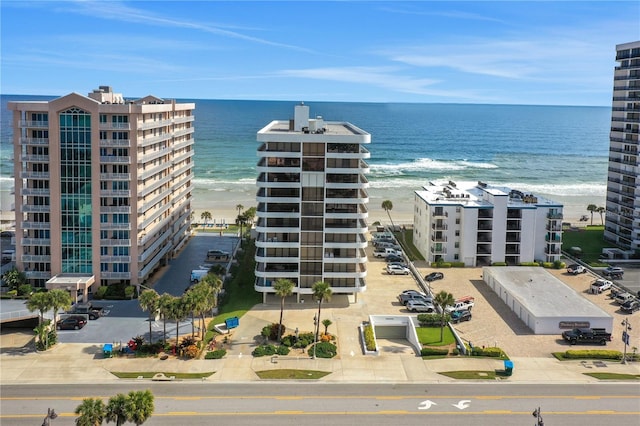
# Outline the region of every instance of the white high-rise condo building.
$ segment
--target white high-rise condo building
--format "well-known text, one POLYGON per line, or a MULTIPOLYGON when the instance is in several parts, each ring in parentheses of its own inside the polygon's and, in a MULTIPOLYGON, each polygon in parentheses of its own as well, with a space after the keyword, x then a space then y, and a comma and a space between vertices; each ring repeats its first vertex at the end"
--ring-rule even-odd
POLYGON ((85 96, 74 93, 49 101, 10 101, 7 108, 13 112, 16 231, 16 263, 35 287, 68 289, 74 301, 86 300, 89 290, 95 291, 98 286, 118 283, 140 285, 156 270, 165 264, 187 240, 190 228, 194 132, 194 103, 180 103, 151 96, 128 101, 107 86, 102 86, 85 96))
POLYGON ((325 121, 320 117, 310 120, 308 105, 296 105, 293 120, 274 120, 257 133, 257 140, 262 143, 258 150, 257 207, 255 290, 264 294, 274 293, 273 284, 278 278, 287 278, 295 283, 294 293, 299 301, 311 293, 314 282, 323 281, 329 283, 334 294, 356 294, 366 290, 367 258, 366 252, 368 226, 367 222, 368 182, 365 176, 369 167, 364 160, 371 155, 364 145, 370 143, 370 135, 350 123, 325 121))
POLYGON ((625 256, 640 252, 640 164, 639 160, 640 110, 640 41, 616 45, 616 59, 619 63, 614 72, 614 80, 607 189, 606 206, 606 217, 604 238, 622 248, 625 256))
POLYGON ((513 265, 534 261, 553 262, 561 258, 563 205, 544 198, 505 187, 491 185, 481 182, 449 182, 431 182, 421 190, 415 190, 413 243, 428 262, 460 262, 467 266, 486 266, 498 263, 513 265))

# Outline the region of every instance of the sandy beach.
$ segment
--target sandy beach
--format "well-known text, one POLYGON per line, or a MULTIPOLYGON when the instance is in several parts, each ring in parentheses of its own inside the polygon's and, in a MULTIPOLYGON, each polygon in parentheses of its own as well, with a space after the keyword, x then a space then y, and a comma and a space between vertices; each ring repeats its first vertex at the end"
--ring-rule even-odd
MULTIPOLYGON (((252 206, 257 206, 255 196, 249 191, 227 192, 201 191, 195 190, 192 205, 194 212, 194 222, 202 221, 201 216, 204 211, 210 212, 212 217, 211 223, 235 223, 235 219, 238 215, 237 204, 243 205, 243 211, 252 206)), ((383 200, 390 200, 394 206, 390 212, 391 218, 396 225, 411 225, 413 221, 413 192, 406 194, 380 189, 370 188, 368 209, 369 213, 368 223, 371 227, 376 221, 390 226, 389 214, 381 207, 383 200)), ((580 221, 581 216, 586 215, 590 217, 590 213, 586 209, 588 204, 604 205, 604 195, 601 201, 592 197, 569 197, 563 198, 548 196, 545 197, 563 204, 564 222, 568 222, 575 226, 587 226, 591 221, 580 221)), ((594 225, 601 224, 600 217, 596 212, 593 221, 594 225)))

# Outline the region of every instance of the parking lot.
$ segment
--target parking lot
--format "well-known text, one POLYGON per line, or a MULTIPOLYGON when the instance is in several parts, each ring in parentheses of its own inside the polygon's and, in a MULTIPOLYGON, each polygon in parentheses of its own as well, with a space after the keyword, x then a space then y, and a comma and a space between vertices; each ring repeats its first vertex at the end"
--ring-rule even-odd
MULTIPOLYGON (((444 279, 429 282, 433 295, 442 290, 450 291, 456 299, 466 296, 475 297, 475 304, 472 309, 472 320, 453 325, 463 340, 472 342, 473 346, 499 346, 511 357, 550 357, 552 352, 559 352, 574 348, 565 343, 560 335, 535 335, 482 280, 482 268, 459 268, 437 269, 421 266, 425 262, 416 262, 422 277, 434 271, 444 272, 444 279)), ((633 330, 631 334, 632 340, 627 349, 630 353, 633 347, 640 347, 640 312, 625 315, 614 301, 608 297, 608 291, 598 295, 589 294, 590 285, 598 276, 590 273, 577 275, 571 275, 562 270, 546 270, 578 293, 613 316, 613 324, 612 341, 607 345, 608 349, 623 351, 624 347, 621 337, 623 327, 620 323, 627 318, 633 330)), ((369 304, 375 306, 379 311, 370 313, 413 315, 397 299, 397 294, 406 289, 420 289, 412 275, 390 275, 385 271, 385 260, 369 256, 368 290, 363 296, 369 304)), ((593 346, 577 346, 588 349, 593 346)))
MULTIPOLYGON (((94 343, 98 344, 127 342, 133 337, 140 335, 149 340, 149 326, 148 313, 142 311, 137 300, 99 300, 91 302, 96 305, 104 307, 104 316, 96 320, 89 321, 85 327, 80 330, 62 330, 58 332, 60 343, 94 343)), ((193 236, 181 251, 176 258, 172 259, 168 265, 158 271, 154 277, 153 289, 159 294, 167 293, 176 296, 182 295, 190 284, 190 274, 192 269, 197 269, 204 263, 207 251, 211 249, 219 249, 234 254, 239 238, 211 233, 201 233, 193 236)), ((154 342, 161 339, 164 332, 162 320, 152 321, 152 333, 154 342)), ((184 321, 179 324, 179 334, 191 333, 191 321, 184 321)), ((168 321, 166 325, 167 337, 175 336, 177 324, 173 321, 168 321)))

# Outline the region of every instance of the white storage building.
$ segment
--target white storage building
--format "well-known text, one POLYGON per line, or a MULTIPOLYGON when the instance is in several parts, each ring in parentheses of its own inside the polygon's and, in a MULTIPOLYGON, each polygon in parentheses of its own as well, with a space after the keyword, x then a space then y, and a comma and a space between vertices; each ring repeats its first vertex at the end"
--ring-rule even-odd
POLYGON ((604 328, 610 333, 613 328, 613 317, 568 286, 541 267, 483 267, 483 280, 518 317, 536 334, 560 334, 563 330, 579 327, 591 327, 604 328))

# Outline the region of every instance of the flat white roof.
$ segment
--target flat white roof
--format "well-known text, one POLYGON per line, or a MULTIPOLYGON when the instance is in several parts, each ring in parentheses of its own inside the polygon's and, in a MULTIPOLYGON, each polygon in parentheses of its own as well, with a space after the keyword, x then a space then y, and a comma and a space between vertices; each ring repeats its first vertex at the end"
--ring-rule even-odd
POLYGON ((62 285, 67 284, 71 285, 80 284, 86 284, 94 281, 94 275, 82 276, 61 275, 57 275, 48 280, 46 284, 53 284, 62 285))
MULTIPOLYGON (((356 126, 348 122, 324 121, 323 124, 324 132, 320 134, 329 136, 334 135, 344 136, 347 135, 369 135, 369 134, 356 126)), ((270 133, 280 134, 283 133, 290 134, 309 135, 310 133, 304 133, 301 131, 290 130, 290 122, 282 120, 274 120, 258 132, 259 134, 270 133)))
POLYGON ((428 204, 433 205, 459 205, 464 207, 487 208, 492 208, 493 204, 482 197, 485 192, 494 196, 501 196, 508 197, 507 205, 511 208, 516 207, 522 208, 553 207, 563 208, 562 204, 535 194, 527 193, 503 186, 493 185, 483 183, 469 182, 435 181, 423 186, 422 190, 415 190, 416 195, 422 199, 428 204))
POLYGON ((549 317, 601 317, 612 318, 612 316, 602 309, 589 301, 541 267, 485 267, 494 277, 511 296, 538 318, 549 317))

